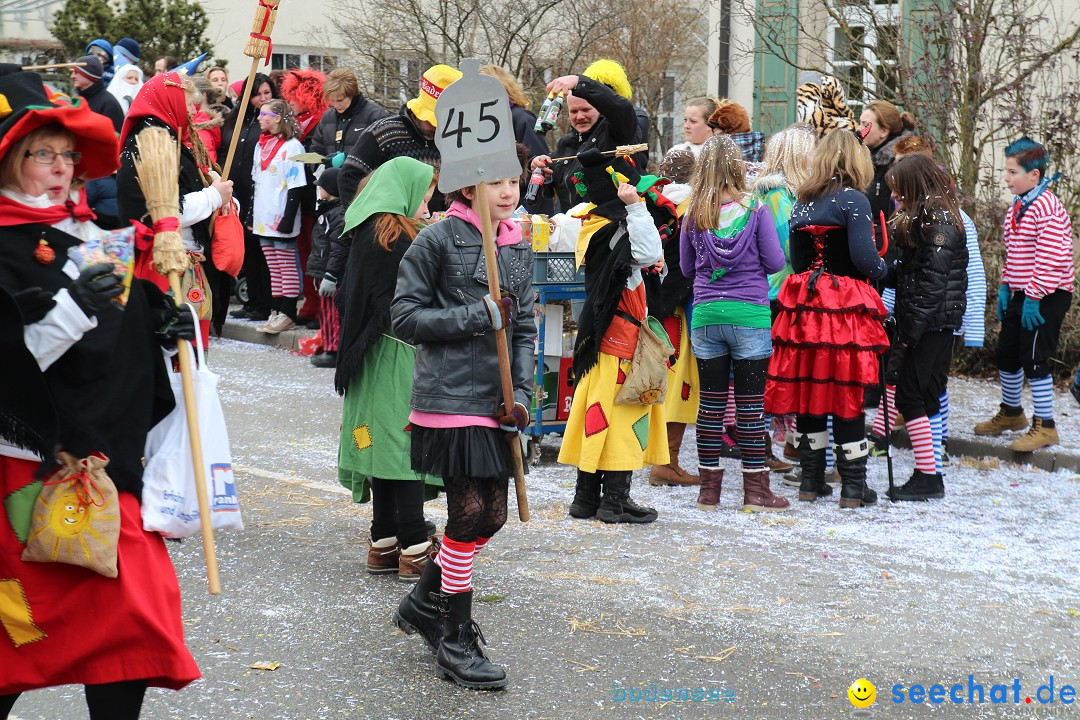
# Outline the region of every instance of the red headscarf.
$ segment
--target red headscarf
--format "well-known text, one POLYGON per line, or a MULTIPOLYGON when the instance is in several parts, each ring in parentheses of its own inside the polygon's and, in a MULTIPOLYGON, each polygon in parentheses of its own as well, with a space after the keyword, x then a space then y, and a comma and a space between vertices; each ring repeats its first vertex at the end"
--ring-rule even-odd
POLYGON ((151 78, 145 83, 135 98, 125 119, 120 135, 120 146, 124 147, 127 137, 139 120, 145 117, 154 117, 165 123, 175 131, 183 144, 189 145, 190 128, 187 109, 187 98, 182 86, 180 75, 175 72, 168 72, 151 78))

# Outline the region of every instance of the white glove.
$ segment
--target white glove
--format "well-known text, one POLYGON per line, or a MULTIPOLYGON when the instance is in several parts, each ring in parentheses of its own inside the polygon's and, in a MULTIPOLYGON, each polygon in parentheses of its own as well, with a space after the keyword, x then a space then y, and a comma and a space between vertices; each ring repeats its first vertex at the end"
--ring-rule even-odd
POLYGON ((319 295, 325 297, 330 297, 335 293, 337 286, 337 282, 324 277, 321 281, 318 290, 319 295))

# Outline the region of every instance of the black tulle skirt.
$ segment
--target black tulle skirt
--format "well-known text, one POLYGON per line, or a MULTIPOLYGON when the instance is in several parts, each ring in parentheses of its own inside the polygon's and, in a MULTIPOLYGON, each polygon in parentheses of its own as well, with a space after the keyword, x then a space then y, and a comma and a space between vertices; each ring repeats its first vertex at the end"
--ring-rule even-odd
POLYGON ((413 471, 419 474, 447 478, 506 478, 513 475, 513 463, 506 433, 502 429, 473 426, 457 428, 430 428, 413 424, 411 430, 411 463, 413 471))

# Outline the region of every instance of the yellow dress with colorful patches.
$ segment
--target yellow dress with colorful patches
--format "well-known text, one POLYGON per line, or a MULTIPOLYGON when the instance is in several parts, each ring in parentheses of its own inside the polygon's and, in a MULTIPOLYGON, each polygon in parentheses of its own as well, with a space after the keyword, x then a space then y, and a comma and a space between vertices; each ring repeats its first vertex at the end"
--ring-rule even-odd
POLYGON ((676 348, 676 362, 670 366, 668 373, 668 387, 664 405, 666 422, 696 424, 700 399, 700 392, 698 368, 696 358, 693 354, 689 336, 689 325, 683 308, 677 308, 674 314, 663 320, 663 324, 676 348))
POLYGON ((666 465, 669 461, 664 405, 616 404, 614 400, 632 363, 601 351, 597 364, 577 382, 558 460, 562 464, 574 466, 586 472, 599 470, 630 471, 649 465, 666 465))

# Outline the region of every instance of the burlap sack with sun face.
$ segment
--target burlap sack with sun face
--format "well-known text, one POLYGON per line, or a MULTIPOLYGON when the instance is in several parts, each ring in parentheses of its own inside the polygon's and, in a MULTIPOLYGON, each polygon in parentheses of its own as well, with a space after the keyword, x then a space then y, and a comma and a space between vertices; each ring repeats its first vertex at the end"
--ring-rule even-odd
POLYGON ((46 481, 34 506, 31 529, 21 560, 31 562, 55 562, 81 566, 110 578, 117 577, 117 549, 120 530, 120 512, 116 487, 104 470, 109 461, 104 456, 93 455, 81 460, 60 452, 61 469, 46 481))
POLYGON ((616 404, 627 404, 648 405, 664 403, 666 393, 669 359, 674 352, 674 347, 661 323, 656 319, 650 316, 640 325, 638 339, 630 369, 626 374, 626 378, 615 399, 616 404))

